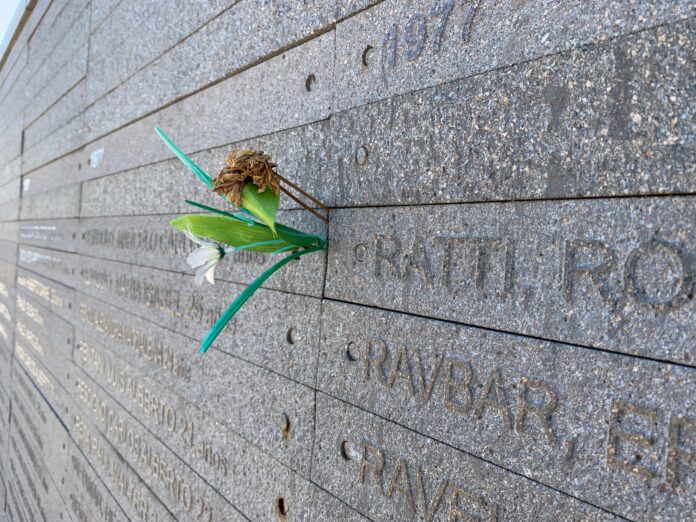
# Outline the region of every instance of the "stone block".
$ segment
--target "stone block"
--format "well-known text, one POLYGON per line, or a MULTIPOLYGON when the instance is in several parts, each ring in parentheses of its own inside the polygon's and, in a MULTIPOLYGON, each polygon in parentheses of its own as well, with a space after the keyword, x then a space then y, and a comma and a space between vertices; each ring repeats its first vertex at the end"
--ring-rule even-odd
MULTIPOLYGON (((147 216, 81 219, 78 248, 80 254, 190 274, 195 272, 186 262, 187 255, 199 247, 181 232, 170 227, 169 223, 176 215, 147 216)), ((282 269, 265 283, 264 287, 288 292, 321 297, 325 270, 325 256, 322 252, 306 256, 282 269)), ((248 284, 274 263, 281 259, 283 255, 273 255, 243 250, 227 254, 215 272, 216 280, 248 284)), ((281 211, 278 215, 278 222, 295 227, 302 231, 326 237, 326 228, 321 221, 304 211, 281 211)))
MULTIPOLYGON (((304 520, 315 517, 317 513, 340 513, 350 519, 357 519, 357 514, 307 481, 259 449, 259 440, 249 441, 235 435, 235 415, 222 413, 215 419, 191 403, 185 389, 168 389, 144 374, 98 343, 80 340, 75 360, 95 384, 99 383, 105 394, 112 397, 140 422, 149 427, 153 438, 161 441, 249 518, 255 520, 271 519, 278 515, 282 506, 289 520, 304 520)), ((283 417, 279 411, 275 437, 282 438, 290 447, 295 436, 295 416, 283 417), (293 422, 282 427, 291 417, 293 422)), ((229 386, 224 401, 235 402, 239 393, 237 387, 229 386)), ((308 464, 309 456, 304 450, 294 446, 289 451, 302 453, 308 464)), ((273 416, 273 409, 258 405, 265 415, 273 416)), ((208 387, 208 398, 223 394, 208 387)), ((220 411, 219 405, 211 405, 211 410, 220 411)), ((247 379, 247 385, 253 383, 253 379, 247 379)), ((308 450, 312 441, 306 441, 308 450)), ((103 393, 93 386, 97 394, 103 393)), ((283 387, 287 394, 291 388, 283 387)))
POLYGON ((23 221, 19 222, 18 231, 19 239, 20 243, 70 252, 75 252, 78 241, 78 221, 75 219, 51 219, 53 220, 29 221, 23 221))
POLYGON ((472 0, 468 2, 412 0, 408 1, 389 0, 336 25, 336 68, 335 109, 339 111, 371 102, 464 77, 468 77, 601 41, 694 16, 694 7, 690 2, 657 1, 637 6, 616 2, 609 4, 602 0, 564 2, 551 7, 541 0, 520 4, 512 0, 497 4, 472 0))
POLYGON ((696 487, 696 468, 688 464, 689 451, 683 452, 687 431, 696 427, 696 369, 491 331, 346 304, 324 302, 321 345, 317 388, 331 395, 480 458, 629 519, 681 520, 696 509, 692 488, 696 487), (635 434, 646 434, 645 439, 637 440, 635 434))
POLYGON ((71 288, 75 288, 79 275, 76 275, 78 264, 78 255, 56 251, 28 245, 20 245, 18 257, 18 266, 71 288))
MULTIPOLYGON (((175 273, 84 257, 80 257, 79 291, 171 330, 187 336, 186 351, 194 356, 202 339, 229 304, 244 290, 245 286, 231 283, 219 283, 214 286, 199 287, 194 284, 192 275, 175 273)), ((215 348, 264 366, 307 384, 313 384, 319 337, 320 300, 310 297, 260 289, 249 300, 228 324, 216 341, 215 348)))
MULTIPOLYGON (((114 383, 117 387, 132 373, 128 368, 135 368, 138 374, 153 376, 150 389, 159 390, 161 386, 177 391, 187 402, 195 406, 191 411, 199 410, 226 427, 225 432, 231 432, 255 445, 301 475, 308 476, 313 429, 314 394, 312 389, 283 377, 213 349, 202 358, 195 353, 196 345, 189 339, 146 323, 119 311, 108 312, 110 308, 89 298, 80 302, 81 323, 77 328, 78 349, 73 356, 99 383, 115 378, 105 370, 119 368, 119 359, 110 364, 104 363, 110 353, 123 360, 120 380, 114 383)), ((196 433, 215 431, 199 423, 196 433)), ((175 410, 180 400, 175 397, 169 401, 175 410)), ((186 412, 184 407, 182 413, 184 418, 191 417, 186 412)), ((131 398, 127 397, 119 401, 123 404, 131 398)), ((152 395, 161 395, 165 392, 153 392, 152 395)))
POLYGON ((330 129, 316 149, 311 185, 329 206, 360 206, 600 196, 694 193, 696 159, 691 139, 695 118, 690 108, 696 103, 696 92, 688 87, 696 68, 686 57, 696 53, 695 23, 691 20, 617 38, 605 42, 378 102, 331 116, 330 129), (334 164, 335 176, 322 175, 321 168, 334 164))
MULTIPOLYGON (((333 34, 329 33, 313 39, 182 100, 90 144, 87 154, 103 148, 102 172, 117 163, 116 170, 122 170, 174 157, 154 131, 153 127, 158 124, 183 151, 187 153, 226 144, 323 119, 330 114, 331 83, 333 67, 333 34), (307 81, 312 74, 315 81, 307 81), (267 82, 267 78, 274 78, 274 82, 267 82), (226 114, 235 117, 219 117, 226 114), (182 126, 183 121, 192 122, 182 126)), ((90 140, 103 135, 115 125, 120 126, 127 124, 133 117, 127 112, 144 104, 138 97, 145 94, 155 110, 161 105, 151 87, 162 82, 159 77, 137 85, 122 99, 118 99, 120 91, 115 91, 90 108, 85 115, 90 124, 90 140)), ((99 175, 99 169, 95 169, 94 175, 99 175)))
POLYGON ((665 198, 639 198, 497 203, 487 204, 357 209, 332 211, 326 290, 327 297, 607 350, 693 365, 696 357, 693 324, 695 311, 693 254, 696 247, 696 208, 692 196, 665 198))
POLYGON ((69 218, 79 216, 80 198, 80 184, 72 184, 63 186, 52 190, 48 190, 34 194, 30 193, 23 195, 20 215, 20 219, 24 220, 56 218, 69 218))
POLYGON ((610 514, 552 489, 428 438, 323 394, 317 393, 317 429, 312 480, 336 496, 373 520, 413 520, 422 518, 430 520, 476 519, 481 520, 619 520, 610 514))

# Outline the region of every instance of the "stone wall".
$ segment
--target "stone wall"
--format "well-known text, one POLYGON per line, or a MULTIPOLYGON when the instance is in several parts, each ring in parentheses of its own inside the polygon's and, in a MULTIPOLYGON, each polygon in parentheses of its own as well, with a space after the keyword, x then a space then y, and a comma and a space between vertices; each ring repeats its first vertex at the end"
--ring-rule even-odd
POLYGON ((696 7, 687 0, 564 0, 254 0, 30 0, 0 67, 0 516, 11 521, 439 520, 689 520, 696 517, 696 137, 696 7), (156 124, 208 172, 216 173, 232 147, 252 147, 270 153, 283 173, 331 207, 328 227, 286 199, 278 220, 329 237, 329 250, 288 265, 253 296, 204 357, 196 354, 199 343, 220 313, 271 261, 267 254, 238 252, 220 266, 217 285, 196 286, 185 258, 194 245, 167 225, 173 216, 191 211, 184 198, 220 205, 154 134, 156 124))

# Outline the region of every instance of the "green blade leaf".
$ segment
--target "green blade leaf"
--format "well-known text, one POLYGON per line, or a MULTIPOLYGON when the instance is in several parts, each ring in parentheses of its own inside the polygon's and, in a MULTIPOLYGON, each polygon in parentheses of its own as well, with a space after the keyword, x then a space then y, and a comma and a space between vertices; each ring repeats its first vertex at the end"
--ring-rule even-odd
POLYGON ((184 164, 188 168, 204 183, 210 188, 212 188, 212 182, 210 177, 171 141, 171 139, 156 125, 155 130, 158 135, 165 143, 176 155, 184 164))
POLYGON ((169 223, 176 230, 188 231, 194 235, 235 247, 243 247, 248 250, 271 253, 285 246, 292 244, 277 238, 269 228, 260 224, 250 227, 243 221, 219 215, 194 215, 179 216, 169 223), (252 247, 247 246, 251 244, 258 244, 252 247))
POLYGON ((258 187, 249 181, 244 187, 242 191, 241 206, 248 210, 258 219, 265 224, 272 230, 274 235, 277 235, 275 224, 277 214, 279 206, 280 197, 267 187, 263 192, 259 192, 258 187))

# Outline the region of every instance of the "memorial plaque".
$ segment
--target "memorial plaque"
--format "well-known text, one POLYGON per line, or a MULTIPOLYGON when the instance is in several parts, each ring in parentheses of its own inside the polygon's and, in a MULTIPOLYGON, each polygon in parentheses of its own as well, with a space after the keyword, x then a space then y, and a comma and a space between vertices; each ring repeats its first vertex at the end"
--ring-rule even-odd
MULTIPOLYGON (((188 255, 198 246, 181 232, 170 227, 169 223, 176 215, 149 216, 81 219, 80 226, 79 254, 186 273, 194 273, 186 261, 188 255)), ((325 268, 325 255, 307 256, 288 266, 264 285, 268 288, 317 297, 321 297, 325 268)), ((215 276, 216 280, 248 284, 273 263, 273 256, 264 253, 240 250, 226 255, 224 262, 216 269, 215 276)), ((326 237, 326 230, 319 221, 306 212, 288 211, 279 213, 277 221, 304 231, 326 237)))
POLYGON ((693 491, 688 490, 696 485, 696 468, 690 464, 688 432, 696 427, 696 369, 479 329, 354 306, 329 302, 324 304, 322 347, 320 353, 318 387, 330 394, 479 457, 628 518, 683 519, 696 509, 693 491), (631 435, 649 424, 653 426, 643 445, 631 435), (635 496, 636 488, 646 488, 651 495, 635 496), (643 382, 651 382, 650 389, 641 388, 643 382))
POLYGON ((475 519, 482 520, 613 520, 617 518, 588 504, 430 439, 423 439, 406 429, 318 392, 317 399, 317 437, 314 461, 314 480, 326 486, 330 492, 375 520, 410 520, 422 517, 429 520, 475 519))
POLYGON ((528 335, 692 365, 696 359, 694 280, 696 267, 692 261, 696 247, 696 206, 692 197, 605 200, 523 202, 439 207, 404 207, 333 211, 326 296, 528 335))
POLYGON ((338 114, 332 118, 326 144, 329 157, 338 158, 336 178, 318 177, 322 198, 331 205, 346 206, 554 198, 585 196, 694 192, 696 182, 695 155, 691 137, 696 122, 690 109, 696 102, 696 92, 688 86, 696 74, 695 66, 684 59, 696 51, 693 19, 672 26, 661 27, 612 40, 588 49, 579 49, 409 94, 338 114))
POLYGON ((31 0, 23 3, 0 47, 0 512, 1 521, 264 521, 405 520, 493 521, 696 520, 696 118, 696 6, 685 0, 618 1, 466 0, 215 0, 201 4, 127 0, 31 0), (215 269, 215 284, 196 285, 189 255, 217 257, 168 225, 174 217, 205 212, 185 201, 231 210, 156 134, 157 125, 207 174, 216 176, 233 148, 269 153, 279 174, 328 206, 328 223, 317 218, 283 192, 276 220, 328 240, 328 248, 273 270, 285 254, 230 251, 215 269), (197 353, 217 333, 211 351, 197 353), (233 315, 220 332, 210 328, 233 315))
POLYGON ((336 107, 341 110, 462 77, 475 75, 581 46, 593 41, 604 40, 694 15, 694 6, 688 1, 657 1, 634 6, 618 2, 611 5, 612 13, 604 0, 559 2, 552 10, 544 1, 536 0, 521 4, 512 0, 496 3, 479 0, 471 0, 464 2, 424 0, 388 0, 337 25, 336 32, 336 107))
MULTIPOLYGON (((193 284, 193 276, 127 265, 120 263, 80 257, 80 288, 81 292, 189 337, 188 347, 192 356, 198 347, 198 342, 233 299, 243 291, 244 286, 228 283, 202 288, 193 284)), ((262 289, 257 292, 226 327, 228 334, 219 341, 226 351, 258 361, 281 357, 270 366, 275 370, 281 364, 291 364, 290 368, 279 372, 305 375, 303 382, 313 383, 314 370, 319 339, 320 300, 314 298, 262 289), (245 326, 259 321, 265 325, 263 329, 251 329, 245 326)))

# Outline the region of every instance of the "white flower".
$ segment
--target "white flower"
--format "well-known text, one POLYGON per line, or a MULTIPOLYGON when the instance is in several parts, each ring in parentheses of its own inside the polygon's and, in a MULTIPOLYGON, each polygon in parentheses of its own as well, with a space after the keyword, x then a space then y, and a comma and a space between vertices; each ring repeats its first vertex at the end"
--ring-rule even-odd
POLYGON ((184 231, 187 237, 202 247, 191 252, 187 258, 187 262, 192 268, 197 269, 196 274, 195 281, 197 285, 201 285, 204 277, 212 284, 214 284, 214 270, 218 263, 222 260, 226 253, 226 249, 221 246, 220 244, 203 239, 196 236, 189 231, 184 231))

